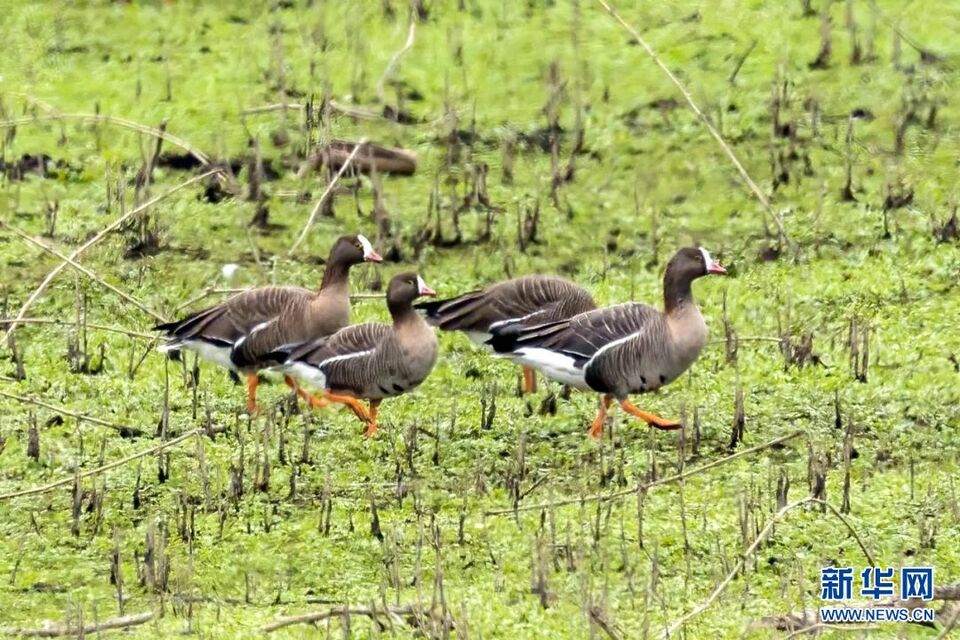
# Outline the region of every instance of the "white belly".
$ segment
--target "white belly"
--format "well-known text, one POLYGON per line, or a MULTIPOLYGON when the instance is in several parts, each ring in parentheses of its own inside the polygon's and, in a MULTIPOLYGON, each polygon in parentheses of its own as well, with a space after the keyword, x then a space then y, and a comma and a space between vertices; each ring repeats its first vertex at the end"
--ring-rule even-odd
POLYGON ((577 367, 573 358, 550 350, 540 348, 524 347, 511 354, 508 358, 525 366, 538 370, 547 377, 558 382, 583 390, 589 389, 584 380, 584 372, 582 368, 577 367))

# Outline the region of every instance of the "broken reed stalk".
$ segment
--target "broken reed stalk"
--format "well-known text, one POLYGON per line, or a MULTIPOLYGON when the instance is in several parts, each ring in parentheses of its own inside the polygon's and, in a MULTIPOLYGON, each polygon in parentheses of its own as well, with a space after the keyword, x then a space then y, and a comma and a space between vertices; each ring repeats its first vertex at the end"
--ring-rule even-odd
POLYGON ((129 627, 144 624, 152 620, 154 616, 153 611, 136 614, 118 617, 77 627, 69 625, 59 626, 50 626, 39 629, 24 629, 12 627, 0 627, 0 635, 23 637, 43 637, 48 638, 64 636, 83 637, 97 634, 98 638, 101 631, 116 629, 125 629, 129 627))
POLYGON ((633 26, 624 20, 616 10, 605 0, 597 0, 612 17, 622 25, 641 46, 682 95, 690 108, 721 147, 742 178, 744 182, 760 203, 766 215, 770 217, 776 226, 781 237, 792 250, 796 251, 796 247, 787 234, 783 221, 774 210, 763 192, 750 176, 729 145, 698 106, 691 95, 666 65, 659 57, 656 52, 640 35, 633 26))
POLYGON ((416 27, 417 20, 415 12, 411 12, 411 18, 408 32, 406 40, 402 48, 395 53, 390 60, 377 84, 377 94, 381 103, 386 103, 385 96, 385 85, 387 80, 393 72, 399 61, 414 45, 415 41, 416 27))
POLYGON ((847 519, 835 508, 827 502, 814 497, 808 496, 785 506, 775 513, 750 545, 740 557, 735 565, 726 576, 703 602, 673 623, 664 633, 664 638, 670 638, 688 622, 710 607, 729 585, 745 568, 747 559, 754 554, 760 545, 770 534, 777 523, 785 517, 787 513, 799 507, 809 504, 817 504, 827 508, 843 523, 857 542, 864 554, 870 566, 876 566, 874 559, 863 543, 857 531, 847 519))
POLYGON ((63 415, 75 418, 77 420, 108 427, 129 434, 144 435, 142 431, 136 428, 107 421, 88 415, 75 412, 60 406, 55 405, 36 399, 9 393, 4 391, 0 391, 0 396, 23 403, 42 407, 63 415))
MULTIPOLYGON (((161 322, 166 322, 167 318, 153 311, 131 295, 108 283, 91 270, 80 264, 70 257, 65 255, 4 221, 0 219, 0 228, 5 228, 23 240, 58 258, 110 291, 148 315, 161 322)), ((11 334, 8 329, 8 336, 11 334)))
POLYGON ((71 120, 112 124, 143 133, 162 140, 181 148, 195 158, 205 166, 211 166, 211 160, 206 154, 185 140, 161 130, 126 119, 114 116, 101 114, 69 113, 59 113, 43 116, 32 116, 0 121, 0 130, 43 121, 71 120))
POLYGON ((260 632, 269 633, 291 625, 302 624, 312 624, 322 620, 334 618, 344 618, 354 615, 368 616, 378 623, 378 618, 381 613, 393 622, 404 624, 403 620, 400 616, 418 615, 419 610, 412 605, 399 607, 383 607, 375 609, 367 607, 337 607, 324 611, 280 618, 262 628, 260 632))
POLYGON ((351 165, 355 157, 368 141, 367 137, 362 137, 348 156, 336 174, 330 182, 316 203, 309 216, 307 221, 296 240, 288 252, 288 256, 293 255, 305 238, 310 229, 313 225, 324 203, 339 181, 344 174, 351 165))
POLYGON ((142 451, 132 454, 121 459, 96 468, 78 473, 48 484, 4 494, 0 494, 0 502, 14 498, 45 493, 62 486, 70 485, 76 481, 105 472, 124 465, 134 460, 154 454, 181 443, 196 435, 203 433, 203 429, 195 429, 177 437, 142 451))
MULTIPOLYGON (((324 105, 334 111, 342 115, 359 119, 383 119, 383 114, 380 112, 347 105, 341 104, 333 100, 325 100, 324 105)), ((306 109, 304 105, 296 103, 278 103, 245 109, 240 112, 241 115, 252 115, 290 110, 301 110, 306 109)))
MULTIPOLYGON (((20 318, 19 320, 11 318, 0 318, 0 329, 5 325, 24 324, 49 324, 66 327, 76 327, 78 323, 54 318, 20 318)), ((92 323, 84 323, 85 328, 126 335, 130 337, 149 339, 157 339, 156 335, 127 329, 120 327, 111 326, 92 323)))
POLYGON ((795 631, 784 637, 784 640, 801 637, 807 634, 813 633, 824 630, 852 632, 857 631, 873 631, 880 630, 881 626, 873 625, 831 624, 824 623, 817 623, 795 631))
MULTIPOLYGON (((203 180, 215 174, 222 174, 222 169, 215 169, 190 179, 174 187, 133 209, 110 224, 71 253, 68 259, 75 259, 90 247, 99 242, 110 233, 123 225, 126 221, 173 194, 195 183, 203 180)), ((54 278, 69 264, 69 260, 65 260, 48 274, 23 305, 20 309, 13 323, 7 330, 8 335, 12 334, 20 321, 24 318, 27 311, 54 278)))
POLYGON ((636 487, 603 494, 599 494, 517 507, 483 512, 485 516, 490 516, 512 514, 517 512, 535 510, 596 501, 605 501, 641 492, 645 492, 651 488, 675 483, 737 459, 777 445, 805 434, 804 430, 799 430, 792 433, 759 445, 722 458, 715 461, 675 475, 644 483, 639 483, 636 487))

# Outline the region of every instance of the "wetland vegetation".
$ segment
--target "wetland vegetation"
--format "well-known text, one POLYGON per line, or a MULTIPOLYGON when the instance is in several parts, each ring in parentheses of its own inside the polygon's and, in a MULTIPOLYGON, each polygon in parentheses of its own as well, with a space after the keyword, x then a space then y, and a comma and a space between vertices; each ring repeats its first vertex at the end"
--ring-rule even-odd
POLYGON ((955 487, 960 451, 960 231, 958 227, 960 4, 851 0, 621 2, 617 9, 654 49, 759 187, 759 199, 681 93, 632 36, 594 0, 442 0, 74 3, 6 1, 1 16, 0 115, 3 131, 0 201, 0 302, 5 320, 0 383, 0 633, 59 629, 75 637, 119 616, 132 616, 129 637, 364 637, 499 638, 782 637, 814 624, 822 566, 935 566, 937 623, 816 631, 830 637, 943 637, 958 620, 960 505, 955 487), (663 265, 678 246, 703 245, 728 269, 728 278, 697 281, 694 292, 710 328, 710 344, 688 373, 659 393, 634 398, 640 406, 684 421, 680 432, 656 431, 617 411, 599 442, 584 436, 597 400, 540 379, 538 393, 521 397, 519 368, 492 358, 461 335, 441 333, 438 366, 417 391, 385 402, 377 437, 368 440, 350 411, 299 409, 282 383, 260 387, 261 414, 246 415, 243 388, 214 365, 159 355, 153 326, 245 287, 273 283, 316 287, 334 238, 363 232, 387 260, 352 270, 353 321, 386 320, 382 289, 395 272, 417 270, 444 297, 523 273, 555 273, 574 279, 604 305, 633 300, 660 305, 663 265), (416 154, 415 172, 404 155, 393 173, 356 175, 346 163, 351 148, 330 143, 365 140, 416 154))

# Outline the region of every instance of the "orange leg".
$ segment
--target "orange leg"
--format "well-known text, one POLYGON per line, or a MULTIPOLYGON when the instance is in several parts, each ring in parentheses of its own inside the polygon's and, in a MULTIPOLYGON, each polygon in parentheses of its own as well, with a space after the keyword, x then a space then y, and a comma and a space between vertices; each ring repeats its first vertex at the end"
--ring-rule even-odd
POLYGON ((370 420, 366 429, 363 435, 368 438, 374 436, 377 431, 377 418, 378 408, 381 401, 379 400, 371 400, 369 403, 369 414, 370 420))
POLYGON ((680 422, 665 419, 654 414, 642 410, 637 407, 628 401, 623 401, 620 406, 629 413, 645 421, 652 427, 664 430, 673 430, 678 429, 682 426, 680 422))
POLYGON ((303 399, 313 408, 322 408, 328 406, 329 402, 325 399, 317 397, 301 388, 292 377, 286 375, 284 378, 284 382, 292 389, 296 392, 297 396, 303 399))
POLYGON ((324 391, 323 396, 327 401, 345 404, 352 410, 359 420, 367 423, 371 423, 371 417, 367 410, 356 398, 351 396, 334 394, 328 391, 324 391))
POLYGON ((248 397, 247 408, 248 412, 254 415, 258 414, 258 409, 256 399, 257 389, 259 385, 259 380, 258 375, 255 373, 247 375, 247 387, 248 397))
POLYGON ((523 379, 524 383, 523 388, 523 393, 535 393, 537 388, 536 385, 536 379, 534 370, 524 366, 523 369, 523 379))
POLYGON ((588 432, 588 436, 599 439, 602 435, 604 425, 608 410, 613 400, 611 396, 607 395, 602 395, 600 398, 600 402, 597 415, 591 424, 591 427, 588 432))

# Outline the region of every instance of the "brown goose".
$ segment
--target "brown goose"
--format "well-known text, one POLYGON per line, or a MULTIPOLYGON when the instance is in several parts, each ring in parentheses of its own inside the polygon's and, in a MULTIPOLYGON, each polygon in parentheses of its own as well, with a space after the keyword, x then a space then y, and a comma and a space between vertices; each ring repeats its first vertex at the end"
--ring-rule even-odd
MULTIPOLYGON (((191 314, 181 320, 155 326, 156 330, 164 332, 168 341, 158 349, 163 352, 181 349, 193 350, 203 358, 247 377, 248 411, 257 412, 256 392, 259 381, 257 372, 274 363, 262 357, 280 347, 331 334, 348 325, 350 321, 349 268, 364 261, 381 262, 381 258, 362 234, 339 237, 330 252, 319 290, 315 292, 305 288, 282 286, 259 287, 240 293, 219 304, 191 314)), ((316 403, 307 393, 297 388, 293 380, 287 376, 284 381, 302 397, 316 403)))
POLYGON ((284 356, 283 372, 323 391, 325 400, 347 404, 360 419, 368 423, 364 436, 371 436, 377 431, 377 410, 382 399, 408 392, 424 381, 434 366, 438 351, 438 342, 433 330, 413 309, 412 303, 418 297, 436 295, 417 274, 408 272, 395 275, 388 285, 387 302, 393 324, 367 323, 349 326, 330 336, 318 338, 303 345, 281 350, 272 357, 284 356), (369 411, 357 400, 369 400, 369 411))
MULTIPOLYGON (((516 278, 463 294, 454 298, 417 304, 416 308, 424 311, 428 322, 444 331, 464 331, 476 344, 482 344, 491 338, 491 331, 508 327, 529 327, 562 320, 596 308, 595 302, 589 293, 571 281, 559 277, 542 275, 530 275, 516 278)), ((536 391, 534 372, 530 367, 523 365, 524 392, 529 393, 536 391)))
POLYGON ((592 390, 602 394, 598 413, 588 433, 599 438, 610 405, 615 398, 624 410, 661 429, 677 429, 680 424, 639 409, 627 400, 629 394, 653 391, 673 381, 692 365, 706 343, 707 327, 692 295, 691 282, 707 274, 725 274, 727 270, 712 260, 704 248, 685 248, 678 251, 668 263, 664 277, 664 312, 640 303, 627 303, 580 314, 569 319, 533 327, 507 327, 494 329, 490 343, 496 352, 540 371, 549 377, 582 390, 592 390))

